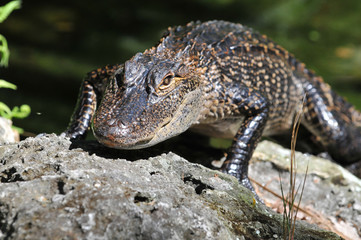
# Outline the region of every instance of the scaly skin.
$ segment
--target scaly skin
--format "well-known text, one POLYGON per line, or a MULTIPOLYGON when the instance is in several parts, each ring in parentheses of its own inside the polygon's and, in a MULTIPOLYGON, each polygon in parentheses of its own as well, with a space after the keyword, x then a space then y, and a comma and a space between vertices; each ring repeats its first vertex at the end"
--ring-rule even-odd
POLYGON ((133 149, 148 147, 181 133, 190 128, 206 135, 218 137, 233 138, 233 142, 221 171, 234 176, 245 186, 253 190, 247 175, 249 161, 258 142, 262 135, 273 135, 290 132, 295 116, 304 103, 304 113, 300 122, 335 159, 344 163, 350 163, 361 159, 361 114, 352 106, 334 93, 327 84, 285 50, 264 36, 242 25, 221 21, 211 21, 203 23, 190 23, 183 27, 170 28, 157 46, 138 54, 123 64, 110 66, 90 72, 83 82, 77 106, 68 129, 64 134, 75 139, 85 134, 91 122, 94 135, 101 143, 112 148, 133 149))

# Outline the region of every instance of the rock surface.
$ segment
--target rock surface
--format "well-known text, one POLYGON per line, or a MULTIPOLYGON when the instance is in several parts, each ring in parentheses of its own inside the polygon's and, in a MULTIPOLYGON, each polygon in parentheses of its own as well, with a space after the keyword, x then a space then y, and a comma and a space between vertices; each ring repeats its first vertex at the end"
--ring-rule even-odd
MULTIPOLYGON (((361 239, 361 180, 350 173, 339 165, 328 160, 310 155, 296 152, 295 156, 297 163, 297 169, 296 186, 303 182, 307 166, 308 164, 308 174, 306 178, 301 204, 302 212, 300 210, 300 216, 305 219, 322 227, 337 233, 346 239, 361 239)), ((268 141, 263 141, 258 146, 253 156, 252 163, 248 174, 273 192, 281 196, 279 176, 281 176, 283 188, 287 191, 289 186, 290 150, 283 148, 276 144, 268 141)), ((272 207, 277 208, 282 204, 281 200, 269 192, 260 189, 259 195, 266 200, 267 205, 272 207)))
MULTIPOLYGON (((79 148, 69 149, 73 147, 69 140, 53 135, 48 135, 43 137, 29 138, 19 143, 0 146, 0 239, 172 239, 282 239, 282 217, 261 204, 255 204, 252 194, 237 183, 235 178, 187 161, 175 154, 170 153, 145 160, 130 161, 119 159, 101 157, 79 148)), ((336 235, 303 222, 297 222, 295 239, 342 239, 336 235)))
POLYGON ((19 138, 19 134, 14 131, 13 130, 11 127, 12 125, 12 121, 4 118, 2 117, 0 117, 0 144, 11 143, 12 143, 16 142, 19 138))

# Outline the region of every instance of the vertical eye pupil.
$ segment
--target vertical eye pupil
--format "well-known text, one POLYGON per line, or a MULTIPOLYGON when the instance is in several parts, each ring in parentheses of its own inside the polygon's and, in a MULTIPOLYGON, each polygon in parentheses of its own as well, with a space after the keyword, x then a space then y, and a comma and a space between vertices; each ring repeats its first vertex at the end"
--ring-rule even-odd
POLYGON ((163 84, 164 85, 169 85, 171 82, 172 76, 168 76, 164 79, 163 84))

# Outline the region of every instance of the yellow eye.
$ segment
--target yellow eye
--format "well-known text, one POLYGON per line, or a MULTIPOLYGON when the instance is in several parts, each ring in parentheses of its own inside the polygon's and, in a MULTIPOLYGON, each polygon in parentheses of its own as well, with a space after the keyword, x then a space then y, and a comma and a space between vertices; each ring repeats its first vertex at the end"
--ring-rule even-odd
POLYGON ((174 76, 172 75, 167 75, 162 81, 160 85, 159 84, 159 89, 162 90, 166 89, 167 88, 172 84, 174 76))

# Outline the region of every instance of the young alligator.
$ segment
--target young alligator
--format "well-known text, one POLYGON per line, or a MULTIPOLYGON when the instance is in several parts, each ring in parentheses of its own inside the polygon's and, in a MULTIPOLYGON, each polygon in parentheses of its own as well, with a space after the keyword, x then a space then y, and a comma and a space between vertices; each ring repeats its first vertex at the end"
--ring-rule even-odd
POLYGON ((83 82, 77 105, 69 126, 65 134, 73 139, 85 134, 91 122, 94 135, 100 143, 112 148, 129 149, 137 149, 151 146, 181 133, 190 128, 207 135, 234 139, 222 168, 223 171, 234 176, 245 186, 253 190, 247 175, 248 163, 261 136, 290 132, 295 116, 304 100, 304 113, 300 123, 314 135, 334 159, 347 163, 361 159, 361 114, 352 106, 334 93, 326 83, 293 57, 290 53, 264 36, 243 25, 222 21, 210 21, 203 23, 194 23, 169 29, 157 46, 137 54, 125 63, 109 66, 90 72, 83 82))

